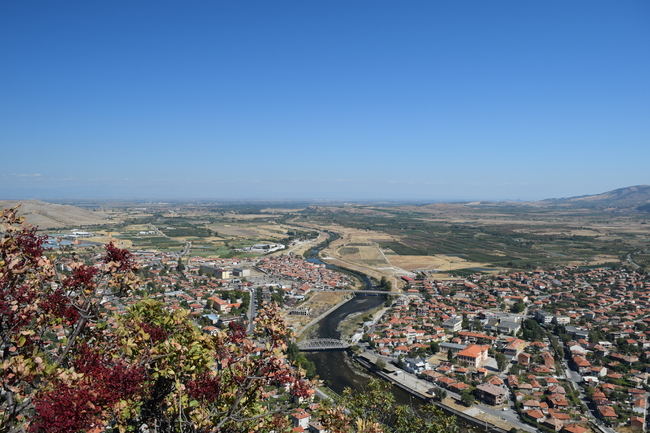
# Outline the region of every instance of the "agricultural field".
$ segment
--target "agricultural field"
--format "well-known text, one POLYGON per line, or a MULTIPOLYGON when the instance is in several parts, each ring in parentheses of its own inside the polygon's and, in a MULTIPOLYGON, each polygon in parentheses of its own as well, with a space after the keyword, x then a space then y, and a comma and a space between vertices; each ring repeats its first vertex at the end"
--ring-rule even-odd
POLYGON ((88 240, 105 243, 112 239, 121 246, 141 250, 182 250, 188 241, 193 245, 189 254, 205 257, 244 257, 249 255, 236 250, 259 243, 284 243, 290 240, 289 232, 310 231, 318 234, 276 254, 291 252, 303 255, 332 235, 332 241, 321 252, 321 258, 326 262, 365 273, 378 280, 383 276, 390 277, 396 286, 400 277, 422 270, 437 270, 440 275, 461 275, 474 272, 498 272, 509 269, 529 270, 540 267, 557 265, 606 266, 632 263, 647 268, 650 264, 650 213, 556 207, 536 204, 461 203, 442 203, 423 205, 361 205, 315 206, 304 203, 217 204, 213 203, 183 204, 163 203, 153 204, 105 203, 94 205, 106 218, 104 223, 91 229, 98 236, 88 240))
POLYGON ((436 204, 419 207, 409 206, 386 208, 364 207, 364 212, 351 212, 349 207, 318 209, 303 212, 294 222, 315 227, 319 225, 343 234, 339 243, 330 247, 326 252, 334 258, 368 267, 377 267, 347 250, 349 254, 340 254, 340 248, 355 242, 374 241, 393 267, 409 271, 424 269, 439 269, 445 272, 463 271, 467 272, 512 269, 532 269, 540 266, 571 265, 597 266, 620 263, 630 254, 642 261, 646 258, 641 253, 650 247, 650 231, 646 228, 650 215, 601 212, 590 209, 563 209, 527 206, 520 207, 485 205, 436 204))

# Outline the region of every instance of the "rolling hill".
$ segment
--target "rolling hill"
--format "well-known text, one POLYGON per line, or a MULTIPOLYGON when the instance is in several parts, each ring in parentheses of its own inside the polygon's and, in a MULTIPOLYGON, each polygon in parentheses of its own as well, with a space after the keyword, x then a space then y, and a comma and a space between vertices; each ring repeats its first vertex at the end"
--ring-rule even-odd
POLYGON ((37 200, 30 200, 20 201, 9 200, 5 201, 0 201, 0 209, 6 209, 21 204, 17 215, 24 217, 27 222, 42 229, 62 228, 66 227, 70 228, 105 223, 105 214, 91 211, 74 206, 49 203, 37 200))
POLYGON ((557 199, 548 199, 540 202, 549 205, 555 205, 581 207, 633 207, 631 206, 644 207, 650 204, 650 185, 639 185, 614 190, 599 194, 557 199))

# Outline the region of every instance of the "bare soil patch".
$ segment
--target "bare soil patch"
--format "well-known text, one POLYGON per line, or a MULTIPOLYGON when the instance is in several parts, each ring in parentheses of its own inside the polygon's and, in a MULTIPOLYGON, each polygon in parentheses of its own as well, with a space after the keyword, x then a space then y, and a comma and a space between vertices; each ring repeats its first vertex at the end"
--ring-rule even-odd
POLYGON ((112 241, 114 245, 120 248, 132 248, 132 241, 123 239, 117 239, 111 236, 104 235, 102 236, 97 236, 89 238, 83 238, 90 242, 95 242, 105 244, 107 244, 112 241))
MULTIPOLYGON (((506 430, 510 430, 514 425, 503 419, 499 418, 485 412, 477 414, 473 417, 497 426, 506 430)), ((461 412, 464 412, 471 409, 461 404, 457 404, 457 402, 452 398, 447 398, 443 400, 444 404, 453 408, 461 412)))

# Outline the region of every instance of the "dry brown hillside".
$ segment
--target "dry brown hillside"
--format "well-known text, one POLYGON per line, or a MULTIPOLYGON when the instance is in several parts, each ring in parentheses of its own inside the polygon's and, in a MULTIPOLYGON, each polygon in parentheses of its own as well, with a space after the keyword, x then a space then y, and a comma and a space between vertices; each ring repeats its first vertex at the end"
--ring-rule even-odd
POLYGON ((21 203, 18 214, 26 219, 27 223, 37 226, 41 229, 46 229, 84 226, 105 223, 105 214, 84 209, 69 205, 64 205, 44 202, 37 200, 31 200, 19 201, 8 200, 4 201, 0 201, 0 209, 11 208, 21 203))

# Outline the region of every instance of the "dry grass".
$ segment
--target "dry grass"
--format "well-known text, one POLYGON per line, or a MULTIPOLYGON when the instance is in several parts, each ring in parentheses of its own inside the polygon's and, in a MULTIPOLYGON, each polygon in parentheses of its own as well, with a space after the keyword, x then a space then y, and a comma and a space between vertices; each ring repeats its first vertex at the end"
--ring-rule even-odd
POLYGON ((60 228, 66 227, 71 228, 79 228, 83 226, 99 224, 107 224, 105 218, 108 214, 88 210, 73 206, 43 202, 38 200, 26 200, 22 201, 10 200, 0 201, 0 211, 16 206, 20 204, 17 214, 25 218, 25 221, 29 224, 37 226, 42 230, 60 228))
POLYGON ((216 231, 221 235, 232 236, 251 237, 260 236, 260 232, 259 228, 251 228, 247 227, 245 228, 234 225, 226 224, 227 225, 215 224, 207 226, 211 229, 216 231))
POLYGON ((302 207, 304 208, 269 208, 261 209, 260 212, 273 215, 274 214, 278 214, 295 213, 303 210, 306 208, 302 207))
POLYGON ((423 256, 410 256, 388 255, 387 257, 391 264, 400 268, 411 271, 418 270, 422 270, 439 269, 443 271, 450 271, 467 268, 478 267, 482 267, 486 266, 484 263, 470 262, 461 258, 443 255, 423 256))
MULTIPOLYGON (((377 252, 369 252, 373 247, 369 247, 363 253, 359 252, 359 258, 349 258, 338 253, 339 249, 348 244, 371 244, 376 241, 390 241, 394 238, 384 233, 367 230, 362 230, 334 225, 318 225, 311 223, 299 223, 300 227, 316 230, 325 230, 335 232, 341 236, 334 241, 326 248, 322 250, 321 257, 324 262, 365 273, 369 276, 378 280, 383 276, 392 277, 395 275, 401 275, 408 274, 408 272, 393 267, 384 261, 375 265, 369 264, 360 259, 362 254, 369 259, 371 257, 376 259, 381 254, 376 246, 374 249, 377 252)), ((393 279, 393 286, 397 288, 397 280, 393 279)))
POLYGON ((346 293, 334 292, 316 292, 306 301, 300 304, 299 307, 308 307, 312 308, 311 315, 307 316, 289 315, 288 311, 284 311, 285 317, 284 315, 285 320, 297 330, 299 330, 311 321, 350 295, 346 293))
POLYGON ((389 264, 381 252, 376 244, 363 244, 359 243, 355 244, 353 244, 342 246, 334 252, 337 256, 353 262, 363 264, 369 266, 387 266, 389 264))
POLYGON ((112 241, 115 245, 121 248, 132 248, 132 240, 118 239, 113 237, 121 232, 111 231, 94 231, 95 236, 87 238, 83 238, 82 241, 96 242, 103 244, 107 244, 112 241))

